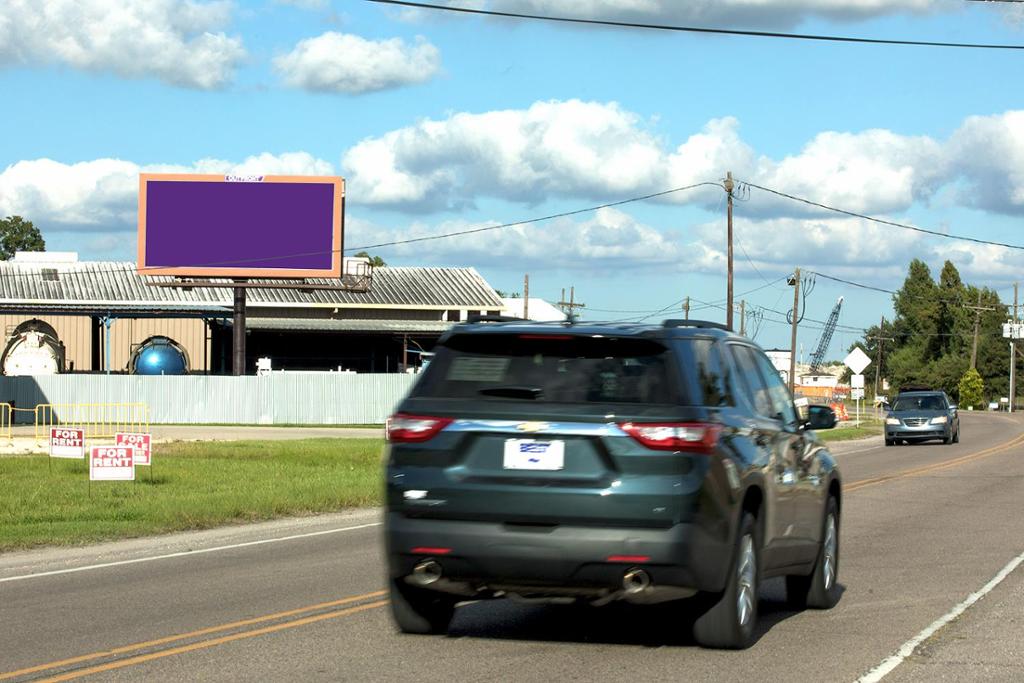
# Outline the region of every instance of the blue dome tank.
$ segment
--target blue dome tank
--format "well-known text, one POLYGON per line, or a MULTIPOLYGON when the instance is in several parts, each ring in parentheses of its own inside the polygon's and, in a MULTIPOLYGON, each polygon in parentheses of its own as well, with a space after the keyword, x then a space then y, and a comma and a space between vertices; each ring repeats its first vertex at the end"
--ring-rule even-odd
POLYGON ((188 355, 184 348, 172 339, 162 336, 153 336, 144 341, 135 351, 132 356, 129 366, 131 374, 148 375, 183 375, 189 373, 189 362, 188 355))

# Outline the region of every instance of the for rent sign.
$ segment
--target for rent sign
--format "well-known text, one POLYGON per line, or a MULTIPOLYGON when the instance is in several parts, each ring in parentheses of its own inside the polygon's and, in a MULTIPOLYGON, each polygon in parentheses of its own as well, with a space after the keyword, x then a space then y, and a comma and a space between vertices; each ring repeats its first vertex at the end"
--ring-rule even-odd
POLYGON ((84 429, 50 428, 49 453, 50 457, 80 459, 85 457, 84 429))
POLYGON ((93 446, 90 452, 90 480, 123 481, 130 481, 135 479, 134 459, 134 449, 129 446, 93 446))
POLYGON ((119 446, 129 446, 134 447, 134 464, 137 466, 149 466, 151 463, 151 435, 144 433, 119 433, 115 433, 115 444, 119 446))

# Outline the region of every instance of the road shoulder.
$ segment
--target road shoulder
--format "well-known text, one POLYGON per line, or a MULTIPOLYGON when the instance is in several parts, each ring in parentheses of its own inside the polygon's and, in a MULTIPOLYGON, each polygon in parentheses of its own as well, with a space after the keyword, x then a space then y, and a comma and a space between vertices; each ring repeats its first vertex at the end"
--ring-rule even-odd
POLYGON ((381 517, 380 509, 368 508, 311 516, 287 518, 251 524, 239 524, 198 531, 176 533, 118 541, 79 547, 53 547, 0 554, 0 581, 13 577, 72 569, 89 566, 132 561, 144 558, 203 551, 304 535, 327 534, 338 529, 379 524, 381 517))

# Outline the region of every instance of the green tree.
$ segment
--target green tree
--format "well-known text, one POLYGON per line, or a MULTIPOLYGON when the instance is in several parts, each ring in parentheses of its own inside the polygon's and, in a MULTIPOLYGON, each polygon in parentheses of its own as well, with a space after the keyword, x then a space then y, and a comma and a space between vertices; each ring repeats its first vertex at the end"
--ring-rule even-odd
POLYGON ((45 243, 39 229, 35 227, 31 221, 24 220, 21 216, 15 215, 0 220, 0 260, 8 260, 12 258, 16 251, 45 251, 45 243))
POLYGON ((984 382, 977 370, 972 368, 967 371, 962 377, 959 382, 959 405, 966 407, 980 407, 983 399, 984 389, 984 382))
POLYGON ((386 267, 387 263, 379 256, 371 256, 367 251, 362 251, 354 255, 356 257, 365 258, 369 259, 369 263, 373 268, 386 267))

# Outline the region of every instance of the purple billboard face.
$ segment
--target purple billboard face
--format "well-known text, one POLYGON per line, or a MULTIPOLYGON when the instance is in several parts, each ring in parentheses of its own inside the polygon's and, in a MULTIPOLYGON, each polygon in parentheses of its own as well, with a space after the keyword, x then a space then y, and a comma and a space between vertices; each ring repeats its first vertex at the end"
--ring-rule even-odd
POLYGON ((341 265, 344 181, 337 177, 285 176, 234 176, 183 174, 140 174, 138 269, 140 273, 154 275, 242 277, 341 277, 341 265))

